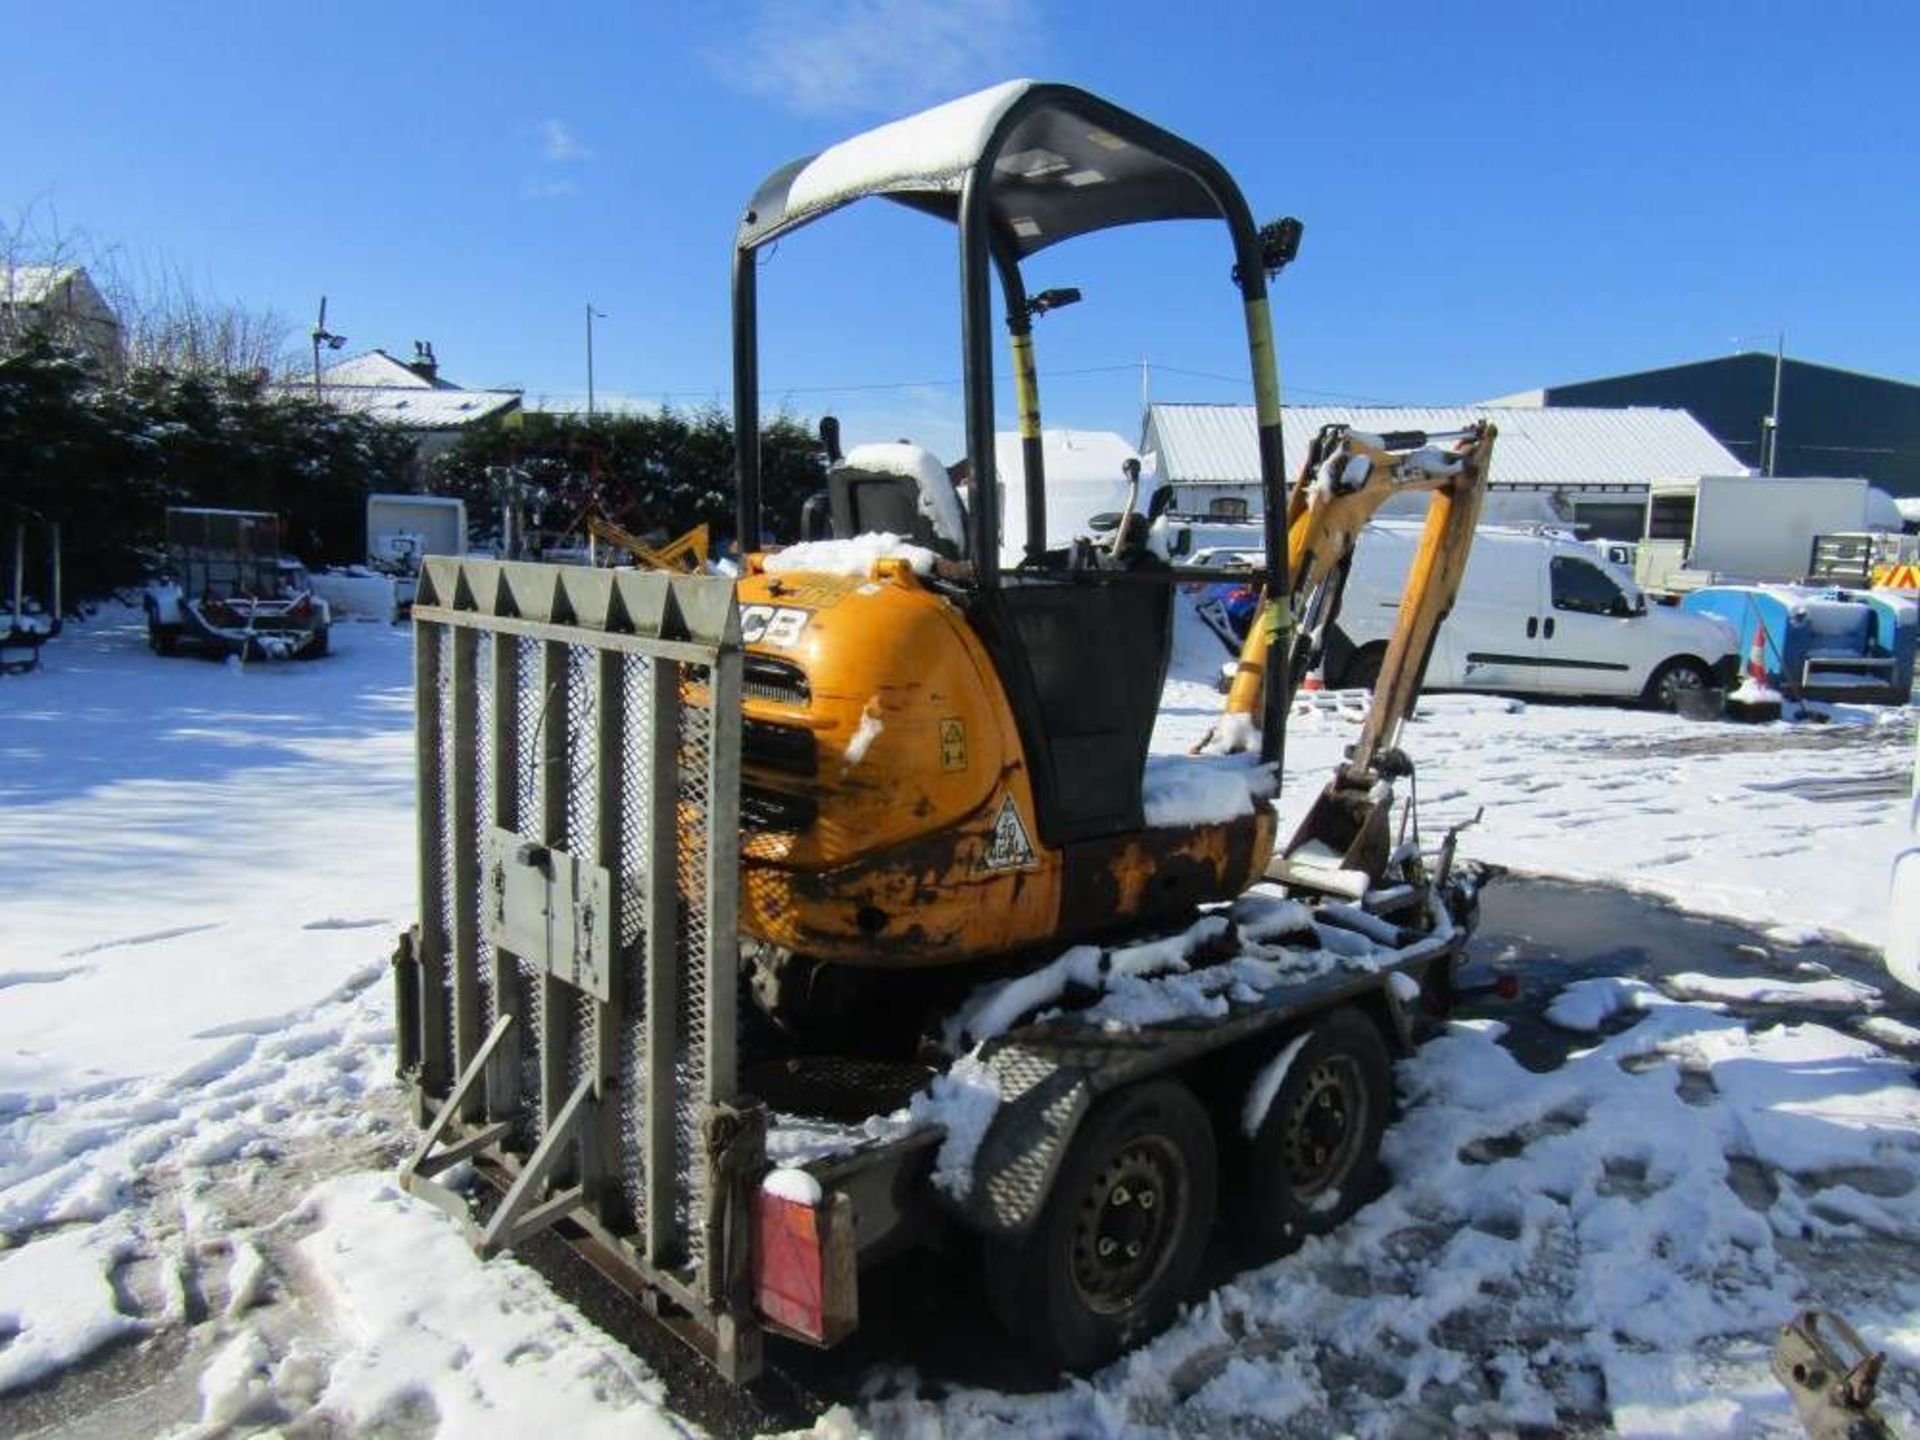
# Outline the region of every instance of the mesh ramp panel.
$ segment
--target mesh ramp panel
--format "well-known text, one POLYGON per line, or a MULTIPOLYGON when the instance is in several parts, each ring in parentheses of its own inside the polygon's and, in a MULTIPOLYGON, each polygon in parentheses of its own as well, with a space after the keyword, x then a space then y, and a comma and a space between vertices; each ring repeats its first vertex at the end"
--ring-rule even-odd
MULTIPOLYGON (((547 738, 545 731, 546 698, 542 682, 541 643, 530 637, 516 636, 516 694, 515 833, 527 839, 539 839, 541 763, 547 738)), ((519 1092, 522 1102, 514 1118, 516 1144, 527 1149, 536 1143, 544 1127, 541 1052, 546 1029, 544 973, 536 960, 516 955, 521 1069, 519 1092)))
POLYGON ((682 666, 678 734, 677 818, 675 828, 678 840, 676 897, 680 928, 675 991, 679 1014, 676 1028, 674 1154, 675 1171, 684 1181, 676 1194, 675 1217, 687 1265, 698 1265, 704 1258, 706 1236, 699 1218, 705 1213, 707 1185, 699 1113, 707 1090, 707 1020, 703 1001, 709 977, 710 939, 707 933, 707 878, 712 732, 710 666, 682 666))
POLYGON ((629 653, 621 661, 622 710, 619 752, 624 760, 618 782, 621 799, 617 852, 611 859, 618 898, 617 964, 624 989, 624 1033, 619 1052, 619 1186, 623 1204, 631 1215, 636 1232, 644 1233, 646 1223, 645 1158, 642 1140, 649 1097, 646 1044, 647 998, 646 880, 656 861, 651 853, 652 815, 647 806, 647 784, 653 761, 652 683, 655 660, 629 653))

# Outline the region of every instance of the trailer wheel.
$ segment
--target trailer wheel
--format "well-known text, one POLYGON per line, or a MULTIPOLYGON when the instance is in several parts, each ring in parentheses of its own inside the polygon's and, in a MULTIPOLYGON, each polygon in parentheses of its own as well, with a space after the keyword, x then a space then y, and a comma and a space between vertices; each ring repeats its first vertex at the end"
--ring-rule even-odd
POLYGON ((1340 1008, 1316 1024, 1302 1049, 1295 1055, 1261 1125, 1246 1147, 1244 1183, 1235 1187, 1240 1211, 1238 1229, 1265 1253, 1288 1253, 1310 1236, 1327 1233, 1349 1218, 1371 1194, 1378 1168, 1378 1149, 1392 1095, 1390 1060, 1378 1028, 1365 1016, 1352 1008, 1340 1008))
POLYGON ((1003 1326, 1030 1345, 1071 1370, 1098 1365, 1166 1324, 1201 1262, 1212 1226, 1217 1196, 1216 1151, 1208 1116, 1190 1091, 1176 1082, 1159 1081, 1128 1088, 1104 1099, 1080 1126, 1042 1214, 1025 1237, 987 1242, 985 1270, 989 1293, 1003 1326))

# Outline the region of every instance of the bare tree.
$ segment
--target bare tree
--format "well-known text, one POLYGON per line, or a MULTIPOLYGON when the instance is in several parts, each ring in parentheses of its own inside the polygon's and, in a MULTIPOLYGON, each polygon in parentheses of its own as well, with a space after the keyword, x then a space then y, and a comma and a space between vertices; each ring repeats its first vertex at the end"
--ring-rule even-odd
POLYGON ((178 373, 265 376, 285 371, 291 363, 292 324, 279 311, 251 308, 212 294, 176 262, 132 264, 119 247, 98 245, 85 232, 64 227, 50 204, 42 200, 28 204, 11 223, 0 219, 0 354, 15 347, 33 331, 92 352, 106 367, 158 368, 178 373))
POLYGON ((137 282, 124 283, 124 270, 116 269, 110 278, 126 329, 127 364, 135 368, 158 368, 180 373, 270 376, 288 367, 294 327, 283 313, 269 309, 254 309, 213 295, 196 285, 181 265, 170 264, 146 270, 137 282))

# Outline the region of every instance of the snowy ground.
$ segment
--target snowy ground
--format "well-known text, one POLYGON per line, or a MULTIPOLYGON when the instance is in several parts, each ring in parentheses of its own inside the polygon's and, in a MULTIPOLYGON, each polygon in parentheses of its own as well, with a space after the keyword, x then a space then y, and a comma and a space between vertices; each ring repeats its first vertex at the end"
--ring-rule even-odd
MULTIPOLYGON (((479 1265, 443 1217, 400 1198, 387 1178, 409 1128, 390 1080, 392 1025, 383 959, 412 904, 409 654, 405 631, 342 625, 327 661, 245 668, 148 656, 134 616, 69 627, 37 675, 0 680, 0 843, 12 879, 0 933, 0 1432, 94 1436, 249 1432, 480 1435, 535 1420, 586 1433, 686 1434, 655 1375, 516 1261, 479 1265)), ((1397 1186, 1332 1238, 1223 1284, 1166 1335, 1089 1380, 1020 1396, 885 1380, 821 1428, 989 1434, 1012 1422, 1058 1433, 1433 1433, 1532 1426, 1657 1434, 1794 1432, 1763 1353, 1770 1328, 1810 1297, 1831 1301, 1892 1355, 1894 1410, 1920 1408, 1920 1101, 1911 1078, 1920 1040, 1859 978, 1703 965, 1657 984, 1603 976, 1560 997, 1559 1018, 1595 1033, 1545 1074, 1522 1069, 1491 1023, 1462 1024, 1399 1071, 1405 1113, 1387 1141, 1397 1186)), ((1610 709, 1440 697, 1407 730, 1432 825, 1487 807, 1466 851, 1522 870, 1633 886, 1791 938, 1810 931, 1877 943, 1912 749, 1910 713, 1850 716, 1831 726, 1736 731, 1610 709)), ((1330 700, 1293 725, 1287 807, 1297 814, 1358 728, 1349 708, 1330 700)), ((1198 738, 1219 703, 1190 644, 1158 738, 1169 749, 1198 738)))

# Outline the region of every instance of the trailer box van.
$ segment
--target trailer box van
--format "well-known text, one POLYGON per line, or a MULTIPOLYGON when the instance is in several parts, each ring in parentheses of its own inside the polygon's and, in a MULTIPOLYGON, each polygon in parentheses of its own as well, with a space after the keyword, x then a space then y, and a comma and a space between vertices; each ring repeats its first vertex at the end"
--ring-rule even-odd
POLYGON ((1646 536, 1637 550, 1636 577, 1644 591, 1676 595, 1722 581, 1794 582, 1805 578, 1816 535, 1865 528, 1869 522, 1872 489, 1865 478, 1807 477, 1768 477, 1740 475, 1657 478, 1650 483, 1646 536))
MULTIPOLYGON (((1633 699, 1672 709, 1677 691, 1728 682, 1735 666, 1736 636, 1721 620, 1648 605, 1625 572, 1599 558, 1590 545, 1563 535, 1484 526, 1478 533, 1454 609, 1439 630, 1425 680, 1426 688, 1633 699)), ((1409 522, 1376 521, 1358 541, 1339 616, 1326 639, 1326 680, 1334 686, 1366 686, 1377 675, 1421 530, 1409 522)))
POLYGON ((366 497, 367 565, 382 572, 416 578, 425 555, 462 556, 467 550, 466 504, 459 498, 412 494, 375 493, 366 497))

